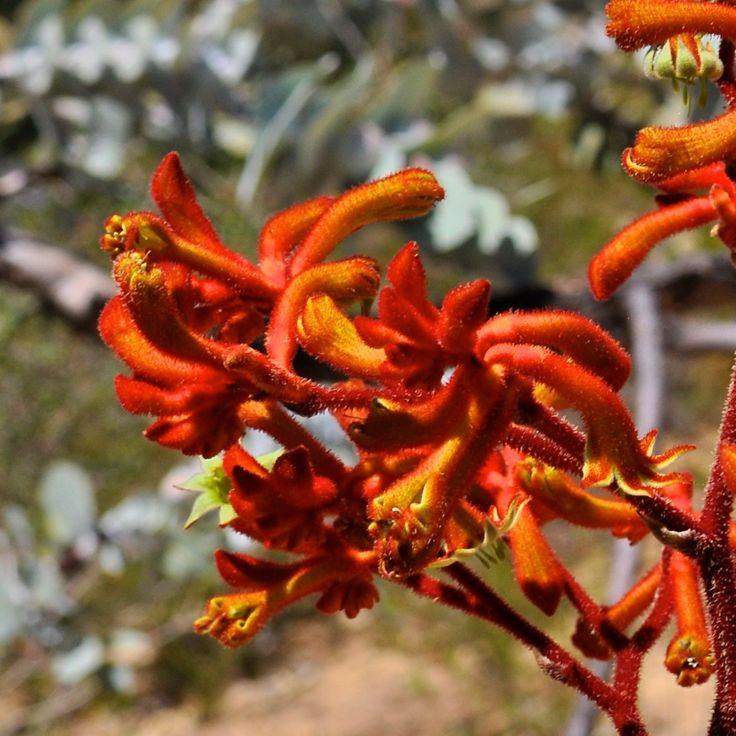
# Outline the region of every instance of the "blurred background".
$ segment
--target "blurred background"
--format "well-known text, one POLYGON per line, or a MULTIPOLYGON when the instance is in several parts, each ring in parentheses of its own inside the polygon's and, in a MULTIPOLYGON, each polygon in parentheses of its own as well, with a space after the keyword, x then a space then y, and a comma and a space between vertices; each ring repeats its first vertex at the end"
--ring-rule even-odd
MULTIPOLYGON (((417 223, 375 225, 351 238, 344 250, 367 252, 385 263, 405 240, 419 239, 435 299, 457 282, 485 275, 494 281, 494 309, 561 305, 589 311, 628 342, 626 302, 594 308, 585 289, 586 261, 617 229, 652 206, 651 193, 627 180, 618 166, 620 151, 645 122, 674 123, 713 112, 716 94, 701 111, 664 85, 646 81, 638 61, 618 52, 605 34, 600 0, 4 0, 0 5, 0 713, 0 734, 235 734, 369 736, 380 733, 455 736, 564 733, 575 707, 572 695, 539 674, 530 655, 493 630, 383 585, 379 607, 351 622, 313 612, 309 603, 281 616, 245 649, 231 653, 190 631, 206 597, 226 588, 214 574, 210 553, 218 546, 238 547, 209 517, 187 532, 183 531, 192 496, 173 487, 198 472, 199 465, 141 439, 145 421, 125 414, 115 400, 111 379, 122 369, 95 334, 96 313, 113 290, 97 241, 108 214, 150 208, 147 180, 165 152, 177 150, 224 242, 252 256, 258 230, 268 214, 307 197, 333 192, 411 164, 432 168, 448 194, 432 215, 417 223)), ((657 309, 672 319, 718 317, 736 290, 718 255, 695 256, 711 246, 704 232, 680 236, 659 258, 654 285, 657 309), (670 266, 675 257, 690 259, 690 271, 670 266)), ((729 336, 668 364, 668 386, 682 398, 666 414, 667 441, 695 438, 712 444, 729 367, 729 336)), ((608 541, 564 531, 556 541, 594 594, 606 595, 608 541)), ((660 687, 675 688, 656 660, 649 681, 650 716, 668 724, 660 687)), ((495 585, 537 621, 540 617, 516 595, 508 562, 489 570, 495 585)), ((551 626, 565 641, 569 635, 573 613, 564 609, 551 626)), ((698 733, 680 718, 668 734, 698 733)), ((708 467, 707 454, 691 462, 702 478, 708 467)))

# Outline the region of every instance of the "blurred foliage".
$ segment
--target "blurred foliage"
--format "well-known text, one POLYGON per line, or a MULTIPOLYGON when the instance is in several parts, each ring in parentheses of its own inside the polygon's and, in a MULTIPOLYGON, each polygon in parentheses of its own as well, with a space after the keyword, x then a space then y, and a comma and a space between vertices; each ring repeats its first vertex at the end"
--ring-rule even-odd
MULTIPOLYGON (((230 665, 224 667, 214 644, 197 639, 198 649, 212 664, 199 674, 195 656, 182 679, 182 666, 192 649, 191 614, 218 585, 210 554, 216 546, 232 546, 214 524, 185 532, 187 496, 173 487, 197 471, 197 460, 175 468, 155 488, 135 492, 105 511, 98 509, 98 495, 90 475, 78 463, 57 460, 45 467, 37 493, 38 505, 31 513, 18 504, 7 504, 0 515, 0 646, 0 692, 8 682, 18 687, 11 664, 26 659, 20 682, 32 691, 31 700, 40 703, 53 692, 71 690, 84 681, 94 681, 90 697, 107 692, 129 697, 141 693, 153 671, 162 675, 158 696, 177 700, 187 694, 197 693, 205 708, 215 699, 224 679, 240 667, 252 672, 259 648, 231 658, 230 665)), ((240 540, 234 548, 244 551, 247 540, 240 540)))
MULTIPOLYGON (((494 254, 505 240, 524 258, 538 242, 531 222, 510 216, 507 192, 489 188, 495 169, 514 168, 534 155, 534 120, 558 121, 576 117, 577 158, 600 166, 609 150, 615 153, 655 100, 644 84, 633 87, 626 68, 613 69, 613 85, 600 85, 596 69, 612 47, 604 33, 600 8, 591 11, 582 3, 553 4, 545 0, 409 2, 310 0, 298 3, 273 0, 214 0, 207 2, 121 0, 25 0, 0 30, 0 78, 4 83, 0 107, 0 143, 11 153, 2 164, 58 173, 73 186, 75 199, 99 190, 101 180, 140 187, 139 178, 130 179, 131 167, 149 171, 153 160, 172 147, 194 157, 211 190, 223 188, 213 171, 224 172, 232 184, 235 203, 257 216, 314 193, 316 184, 325 191, 412 163, 436 164, 447 172, 448 200, 435 216, 430 239, 443 252, 475 239, 482 255, 494 254), (464 165, 471 174, 463 180, 452 171, 464 165), (622 81, 629 104, 621 117, 622 81), (484 189, 466 198, 475 179, 484 189)), ((558 183, 528 178, 516 186, 525 189, 525 201, 549 197, 558 183)))

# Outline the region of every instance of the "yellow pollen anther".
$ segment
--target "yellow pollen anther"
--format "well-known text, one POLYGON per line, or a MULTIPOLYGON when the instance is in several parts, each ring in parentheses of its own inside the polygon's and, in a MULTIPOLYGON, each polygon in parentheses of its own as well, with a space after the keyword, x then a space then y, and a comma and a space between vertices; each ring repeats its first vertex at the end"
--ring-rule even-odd
POLYGON ((104 250, 114 257, 120 253, 124 248, 125 241, 127 236, 127 229, 123 217, 119 215, 114 215, 109 218, 105 224, 105 231, 101 241, 101 245, 104 250))
POLYGON ((144 224, 140 226, 138 233, 138 245, 143 249, 151 251, 160 251, 165 249, 169 245, 154 228, 148 224, 144 224))

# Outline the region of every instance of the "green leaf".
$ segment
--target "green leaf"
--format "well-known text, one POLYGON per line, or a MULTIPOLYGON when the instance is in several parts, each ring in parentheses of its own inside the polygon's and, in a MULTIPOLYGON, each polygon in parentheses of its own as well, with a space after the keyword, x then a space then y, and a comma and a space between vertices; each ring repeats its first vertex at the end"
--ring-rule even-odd
POLYGON ((475 557, 486 567, 503 561, 506 556, 506 543, 503 538, 517 522, 521 511, 531 498, 523 498, 520 493, 512 499, 508 507, 506 514, 502 519, 494 507, 491 518, 485 518, 483 540, 475 547, 457 550, 451 555, 428 565, 436 568, 448 566, 455 562, 462 562, 475 557))
MULTIPOLYGON (((194 492, 199 494, 194 502, 190 513, 185 523, 185 528, 189 528, 206 514, 212 511, 219 510, 218 520, 220 526, 224 526, 231 522, 237 515, 228 500, 229 493, 231 489, 231 482, 224 470, 222 457, 210 458, 202 461, 202 472, 197 474, 182 484, 176 485, 180 489, 194 492)), ((255 458, 265 470, 271 471, 278 457, 284 452, 282 448, 255 458)))
POLYGON ((219 526, 225 526, 235 519, 237 515, 233 508, 230 504, 225 504, 220 506, 219 515, 219 526))
POLYGON ((216 457, 202 461, 202 471, 177 487, 183 490, 191 491, 199 494, 194 502, 190 513, 185 523, 185 528, 189 528, 207 513, 219 509, 219 519, 221 526, 234 518, 234 512, 228 501, 228 497, 231 487, 230 480, 224 471, 222 457, 216 457))
POLYGON ((256 459, 260 465, 270 472, 273 468, 276 461, 284 452, 283 448, 280 448, 256 457, 256 459))
POLYGON ((202 491, 197 497, 194 502, 191 510, 185 524, 185 528, 189 528, 197 521, 209 512, 219 508, 223 505, 221 501, 213 496, 209 491, 202 491))

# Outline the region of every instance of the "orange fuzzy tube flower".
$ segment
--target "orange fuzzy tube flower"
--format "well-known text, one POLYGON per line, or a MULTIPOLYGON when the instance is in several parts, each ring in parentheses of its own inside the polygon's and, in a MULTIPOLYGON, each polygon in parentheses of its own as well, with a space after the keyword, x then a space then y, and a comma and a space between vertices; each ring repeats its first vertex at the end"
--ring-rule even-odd
POLYGON ((625 51, 634 51, 649 45, 662 45, 672 37, 685 33, 701 33, 714 34, 732 38, 736 38, 736 8, 733 4, 725 2, 705 2, 697 0, 611 0, 606 7, 605 12, 609 19, 607 28, 608 34, 614 38, 621 49, 625 51))
POLYGON ((647 532, 647 528, 638 513, 628 502, 614 497, 604 498, 583 490, 570 475, 528 457, 515 465, 515 476, 520 486, 533 497, 535 504, 540 504, 551 516, 564 519, 573 524, 591 528, 610 529, 614 536, 628 538, 632 543, 640 540, 647 532))
POLYGON ((294 276, 321 261, 349 234, 369 223, 388 220, 411 219, 425 214, 444 196, 444 192, 431 172, 417 168, 409 168, 387 177, 358 186, 334 200, 315 223, 295 252, 289 266, 289 275, 294 276))
POLYGON ((122 216, 113 214, 105 224, 105 232, 100 241, 102 249, 114 256, 126 249, 150 254, 154 260, 160 258, 180 262, 202 273, 218 279, 232 286, 245 296, 260 300, 270 300, 277 292, 275 286, 268 281, 257 267, 223 244, 198 202, 193 188, 182 169, 178 154, 172 152, 164 158, 154 174, 151 184, 151 194, 164 217, 148 212, 135 212, 122 216))
POLYGON ((578 619, 572 641, 586 656, 598 659, 607 660, 612 656, 611 646, 603 640, 601 633, 606 633, 610 639, 612 635, 624 634, 626 630, 650 605, 653 601, 662 579, 662 564, 658 564, 628 590, 622 598, 614 604, 606 608, 604 616, 599 626, 600 633, 592 628, 589 623, 583 618, 578 619))
POLYGON ((285 275, 289 259, 294 249, 298 246, 314 224, 336 198, 321 196, 293 206, 276 214, 267 221, 261 230, 258 248, 260 269, 271 281, 279 286, 283 286, 286 279, 285 275))
POLYGON ((663 180, 656 182, 656 188, 665 193, 682 195, 684 193, 694 193, 699 190, 709 189, 715 184, 725 189, 732 195, 736 194, 736 187, 726 172, 725 162, 720 161, 705 166, 683 172, 663 180))
POLYGON ((232 483, 228 499, 237 517, 230 523, 234 529, 257 540, 266 547, 294 552, 309 553, 324 544, 331 533, 323 521, 326 510, 337 497, 337 486, 331 478, 316 473, 308 451, 303 445, 284 451, 276 460, 271 470, 265 473, 239 445, 234 445, 225 453, 224 468, 232 483))
POLYGON ((713 119, 679 128, 665 127, 650 127, 642 129, 637 135, 633 147, 625 150, 622 157, 624 168, 631 177, 643 182, 654 183, 680 173, 736 157, 736 109, 732 109, 713 119))
POLYGON ((700 594, 699 579, 697 568, 694 562, 679 552, 673 551, 669 573, 674 597, 677 631, 668 647, 665 659, 665 667, 677 676, 677 684, 686 687, 705 682, 713 671, 714 660, 700 594))
POLYGON ((625 282, 653 248, 661 241, 675 234, 717 220, 718 214, 709 197, 698 197, 663 206, 656 211, 647 214, 634 221, 612 238, 591 260, 588 273, 591 289, 595 297, 600 300, 608 299, 625 282))
MULTIPOLYGON (((608 298, 630 275, 654 246, 666 237, 710 222, 718 222, 710 233, 720 238, 733 253, 736 248, 736 213, 734 185, 728 174, 726 164, 736 158, 736 109, 731 103, 726 111, 713 119, 680 127, 648 127, 639 131, 632 147, 626 149, 622 156, 623 167, 633 179, 658 186, 667 195, 660 198, 661 209, 638 219, 611 240, 590 264, 589 277, 594 295, 600 299, 608 298), (707 195, 694 197, 695 190, 709 188, 707 195)), ((696 0, 611 0, 605 8, 609 18, 607 32, 623 50, 632 51, 650 45, 650 74, 656 78, 669 77, 676 83, 722 79, 719 90, 733 104, 732 60, 729 49, 736 34, 736 7, 732 2, 696 0), (722 36, 720 56, 711 43, 703 40, 703 34, 722 36)))
POLYGON ((217 367, 221 366, 224 353, 222 346, 216 341, 194 333, 182 320, 174 300, 168 289, 164 272, 159 268, 148 264, 146 258, 135 252, 126 252, 116 258, 113 268, 113 275, 120 289, 123 302, 140 332, 155 346, 166 353, 184 360, 194 361, 217 367))
POLYGON ((317 605, 330 613, 343 608, 349 617, 354 617, 361 608, 371 608, 379 595, 371 584, 371 572, 359 559, 345 553, 319 557, 285 565, 276 564, 244 555, 218 551, 215 556, 218 569, 224 580, 234 587, 239 588, 239 592, 214 597, 207 604, 204 615, 195 621, 194 628, 197 633, 212 635, 227 647, 237 647, 252 638, 274 614, 306 595, 321 592, 325 600, 317 605))
POLYGON ((477 332, 476 356, 482 357, 487 349, 498 343, 533 344, 545 346, 564 353, 602 378, 615 390, 620 389, 630 375, 631 359, 621 345, 594 323, 582 315, 566 311, 550 310, 502 313, 491 318, 477 332))
POLYGON ((625 631, 627 627, 633 623, 636 618, 642 614, 653 601, 662 579, 662 564, 657 564, 642 578, 617 602, 606 609, 605 620, 621 632, 625 631))
POLYGON ((296 324, 299 342, 307 351, 329 365, 354 377, 377 379, 380 375, 380 369, 386 358, 385 350, 368 346, 358 333, 353 323, 328 294, 320 294, 309 298, 296 324))
POLYGON ((389 577, 402 578, 419 571, 437 559, 445 529, 457 505, 468 490, 490 447, 495 447, 505 433, 515 407, 514 392, 504 392, 505 385, 496 377, 476 369, 466 377, 479 389, 463 399, 464 407, 436 440, 432 449, 416 467, 402 475, 371 501, 369 512, 373 522, 369 530, 376 536, 381 568, 389 577))
POLYGON ((489 365, 498 364, 552 388, 582 415, 588 435, 586 444, 583 483, 584 487, 609 485, 614 482, 623 494, 648 495, 653 487, 660 487, 678 479, 678 473, 660 474, 660 470, 684 452, 692 448, 688 446, 676 447, 658 456, 652 453, 655 436, 651 433, 639 441, 633 422, 621 398, 599 377, 567 359, 539 346, 499 344, 488 349, 482 359, 489 365))
POLYGON ((547 615, 551 616, 557 609, 565 587, 565 573, 560 563, 540 529, 537 520, 527 504, 519 512, 516 522, 507 534, 513 555, 514 573, 521 589, 529 600, 547 615))
POLYGON ((146 436, 166 446, 178 449, 187 454, 199 454, 212 457, 242 435, 243 426, 237 415, 237 405, 249 396, 252 386, 245 377, 236 382, 222 364, 223 350, 218 343, 192 332, 180 319, 173 300, 167 290, 163 272, 158 267, 150 268, 140 254, 127 251, 116 258, 114 273, 123 293, 110 301, 100 316, 99 328, 102 338, 133 371, 133 377, 118 376, 115 384, 122 406, 132 413, 157 415, 158 419, 146 429, 146 436))
POLYGON ((431 443, 450 431, 467 407, 467 384, 474 376, 465 366, 457 369, 447 384, 425 401, 420 402, 415 400, 400 401, 383 398, 372 401, 363 418, 348 425, 348 434, 361 450, 387 453, 431 443))
POLYGON ((373 299, 380 281, 380 274, 373 259, 358 256, 311 267, 292 279, 284 289, 272 312, 266 339, 267 353, 278 366, 289 367, 297 349, 296 327, 299 316, 310 297, 316 294, 326 294, 335 299, 353 302, 373 299))

